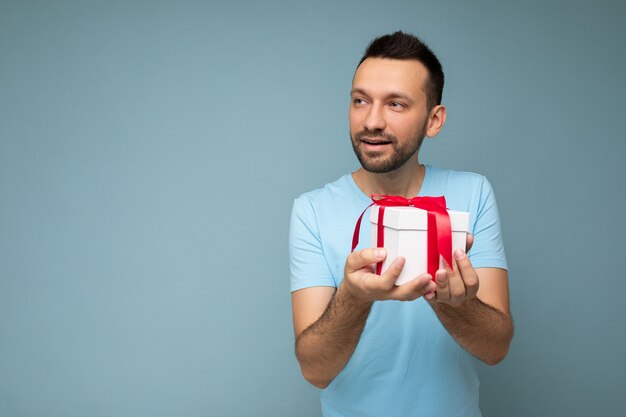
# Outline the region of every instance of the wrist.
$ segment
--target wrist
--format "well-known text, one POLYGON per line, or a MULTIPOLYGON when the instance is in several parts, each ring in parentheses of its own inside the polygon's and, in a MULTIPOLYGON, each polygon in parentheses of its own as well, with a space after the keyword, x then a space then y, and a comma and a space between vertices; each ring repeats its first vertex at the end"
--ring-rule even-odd
POLYGON ((475 297, 466 300, 457 306, 444 302, 437 301, 435 297, 429 302, 433 309, 438 312, 446 313, 450 315, 465 315, 469 312, 475 310, 477 306, 481 303, 479 299, 475 297))
POLYGON ((343 303, 347 304, 353 308, 359 310, 369 310, 369 309, 373 303, 373 300, 369 300, 361 296, 359 296, 358 291, 345 277, 344 279, 340 284, 337 290, 335 297, 339 297, 343 303))

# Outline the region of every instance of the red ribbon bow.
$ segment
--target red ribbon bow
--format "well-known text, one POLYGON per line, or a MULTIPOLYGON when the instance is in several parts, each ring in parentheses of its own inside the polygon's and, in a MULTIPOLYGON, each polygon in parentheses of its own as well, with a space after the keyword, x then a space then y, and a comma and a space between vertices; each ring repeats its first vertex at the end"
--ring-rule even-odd
MULTIPOLYGON (((427 271, 435 280, 435 274, 440 264, 439 260, 440 255, 452 267, 452 240, 450 219, 446 207, 446 201, 444 196, 434 197, 415 197, 408 199, 401 196, 390 196, 374 193, 371 197, 373 202, 362 213, 356 223, 352 243, 352 253, 358 244, 359 240, 360 225, 365 211, 373 205, 379 205, 377 231, 377 247, 384 247, 384 228, 383 223, 385 207, 411 206, 427 211, 427 243, 427 271)), ((376 265, 376 272, 379 276, 382 271, 382 261, 376 265)))

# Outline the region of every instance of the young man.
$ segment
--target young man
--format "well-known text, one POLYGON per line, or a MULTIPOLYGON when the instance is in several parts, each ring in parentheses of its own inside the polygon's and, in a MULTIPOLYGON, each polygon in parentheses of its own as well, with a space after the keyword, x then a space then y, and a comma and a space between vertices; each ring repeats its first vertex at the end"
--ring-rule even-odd
POLYGON ((444 76, 439 61, 426 45, 412 35, 398 32, 375 39, 368 47, 353 77, 349 122, 352 145, 362 168, 320 189, 301 195, 293 205, 290 233, 290 256, 292 303, 297 356, 304 378, 321 389, 323 415, 329 417, 360 416, 479 416, 477 379, 472 355, 488 364, 496 364, 506 356, 513 332, 509 308, 508 278, 496 204, 490 184, 481 175, 440 169, 419 163, 418 151, 425 136, 435 137, 446 121, 446 109, 441 104, 444 76), (405 260, 399 257, 386 272, 376 276, 373 266, 387 256, 384 248, 371 248, 369 242, 369 222, 363 222, 359 248, 350 254, 350 244, 356 219, 371 202, 370 194, 400 195, 408 198, 416 196, 445 196, 449 209, 470 212, 469 256, 459 249, 454 252, 454 270, 438 269, 435 283, 427 273, 399 286, 394 285, 405 260))

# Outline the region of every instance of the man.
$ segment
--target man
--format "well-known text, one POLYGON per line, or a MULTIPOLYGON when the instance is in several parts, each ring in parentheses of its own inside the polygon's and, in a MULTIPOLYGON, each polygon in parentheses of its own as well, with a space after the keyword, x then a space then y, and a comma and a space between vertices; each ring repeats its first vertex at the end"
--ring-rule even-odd
POLYGON ((290 256, 292 303, 297 356, 304 378, 321 389, 322 413, 328 417, 361 416, 479 416, 477 378, 471 355, 493 366, 507 355, 513 331, 509 308, 508 278, 496 204, 490 184, 481 175, 440 169, 419 163, 418 152, 424 137, 435 137, 445 124, 447 110, 441 104, 444 76, 439 61, 426 45, 412 35, 398 32, 375 39, 368 47, 353 77, 349 120, 352 145, 362 168, 320 189, 302 195, 294 202, 290 232, 290 256), (363 222, 361 245, 350 254, 350 243, 356 219, 370 202, 370 194, 400 195, 405 197, 445 195, 449 209, 470 212, 469 256, 462 250, 455 250, 453 269, 438 269, 434 282, 430 275, 424 274, 400 286, 393 285, 405 262, 403 258, 395 259, 390 268, 379 276, 375 274, 373 265, 387 257, 384 248, 369 248, 369 222, 363 222))

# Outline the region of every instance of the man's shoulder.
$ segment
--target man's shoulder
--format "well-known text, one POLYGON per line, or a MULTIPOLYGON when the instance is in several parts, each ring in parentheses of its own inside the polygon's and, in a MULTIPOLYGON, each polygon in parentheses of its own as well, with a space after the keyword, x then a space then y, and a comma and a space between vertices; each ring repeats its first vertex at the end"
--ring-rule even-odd
POLYGON ((426 193, 433 195, 445 195, 449 207, 457 210, 470 211, 470 207, 478 208, 482 201, 490 197, 492 189, 490 183, 484 175, 478 173, 433 167, 428 166, 429 170, 428 172, 429 178, 426 193))
POLYGON ((305 202, 311 205, 325 204, 329 202, 339 202, 343 199, 352 200, 357 196, 359 191, 350 174, 349 173, 343 175, 334 181, 326 184, 318 188, 304 193, 295 199, 298 202, 305 202))
POLYGON ((487 180, 485 176, 481 174, 473 172, 456 170, 452 169, 445 168, 441 168, 434 166, 428 165, 429 170, 435 179, 447 181, 453 183, 477 184, 481 184, 487 180))
POLYGON ((371 202, 371 201, 358 187, 352 178, 351 174, 345 174, 336 180, 316 189, 304 193, 295 199, 292 214, 303 219, 312 224, 316 224, 318 228, 328 230, 337 228, 341 225, 354 224, 359 215, 371 202))

